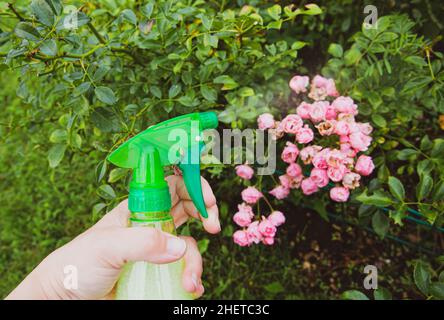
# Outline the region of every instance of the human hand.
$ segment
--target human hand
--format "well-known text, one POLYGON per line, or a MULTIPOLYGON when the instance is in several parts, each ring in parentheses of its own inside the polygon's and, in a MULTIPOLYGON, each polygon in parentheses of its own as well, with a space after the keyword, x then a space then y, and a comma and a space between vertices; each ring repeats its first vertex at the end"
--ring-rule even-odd
MULTIPOLYGON (((170 263, 183 257, 185 261, 185 266, 182 279, 184 288, 196 297, 202 296, 204 290, 201 281, 202 269, 202 260, 194 239, 190 237, 177 237, 153 228, 127 228, 129 215, 127 200, 124 200, 93 226, 68 243, 53 252, 44 259, 6 299, 111 299, 114 295, 113 290, 123 267, 127 261, 145 261, 153 263, 170 263), (66 266, 73 266, 77 269, 78 283, 77 289, 68 289, 64 284, 66 266)), ((182 177, 178 176, 168 176, 167 180, 172 198, 172 207, 171 211, 176 227, 186 222, 189 217, 200 218, 200 217, 186 190, 182 177)), ((202 178, 202 189, 207 210, 209 215, 207 219, 202 218, 204 229, 211 233, 216 233, 220 231, 217 206, 215 197, 207 181, 202 178)))

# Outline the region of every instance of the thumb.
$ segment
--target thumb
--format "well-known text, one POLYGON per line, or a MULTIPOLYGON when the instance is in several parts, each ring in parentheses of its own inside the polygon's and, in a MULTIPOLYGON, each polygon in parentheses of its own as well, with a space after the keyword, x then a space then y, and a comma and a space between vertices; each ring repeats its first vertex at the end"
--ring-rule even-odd
POLYGON ((145 261, 153 263, 167 263, 175 261, 181 258, 184 254, 186 250, 186 242, 178 237, 151 227, 115 227, 97 230, 97 240, 98 248, 102 257, 114 266, 121 267, 128 261, 145 261))

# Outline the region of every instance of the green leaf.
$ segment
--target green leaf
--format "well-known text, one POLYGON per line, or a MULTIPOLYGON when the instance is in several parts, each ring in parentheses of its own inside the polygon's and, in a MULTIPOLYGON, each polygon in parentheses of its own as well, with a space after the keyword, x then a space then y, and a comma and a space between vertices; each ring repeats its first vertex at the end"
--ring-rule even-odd
POLYGON ((444 154, 444 139, 439 138, 434 140, 434 144, 431 152, 431 156, 434 158, 442 159, 442 158, 444 154))
POLYGON ((243 87, 238 90, 238 92, 239 96, 243 97, 247 97, 254 96, 255 93, 253 89, 249 87, 243 87))
POLYGON ((66 142, 67 138, 68 135, 66 130, 58 129, 57 129, 51 133, 49 140, 53 143, 57 143, 66 142))
POLYGON ((14 29, 14 32, 18 37, 26 39, 34 42, 38 41, 41 37, 40 33, 33 27, 29 23, 23 22, 19 22, 14 29))
POLYGON ((431 284, 429 289, 430 293, 431 294, 436 298, 440 300, 444 300, 444 283, 435 282, 431 284))
POLYGON ((397 153, 397 158, 400 160, 407 160, 413 156, 415 155, 415 156, 417 155, 417 151, 414 149, 407 148, 402 150, 397 153))
POLYGON ((378 211, 373 215, 372 220, 372 226, 377 235, 382 239, 384 238, 386 234, 389 229, 389 220, 385 214, 378 211))
POLYGON ((427 65, 426 60, 425 62, 424 58, 417 56, 410 56, 404 59, 404 60, 409 63, 414 65, 422 67, 427 65))
POLYGON ((391 176, 388 179, 388 183, 391 194, 400 201, 403 202, 405 197, 405 190, 403 185, 401 181, 395 177, 391 176))
POLYGON ((273 21, 271 22, 267 25, 267 29, 275 29, 280 30, 282 26, 282 20, 277 20, 279 21, 273 21))
POLYGON ((200 90, 201 93, 203 97, 207 100, 211 102, 215 102, 217 98, 217 91, 213 88, 212 88, 207 85, 201 85, 200 90))
POLYGON ((97 194, 102 198, 107 200, 111 200, 115 198, 116 196, 116 194, 114 190, 110 185, 106 184, 102 185, 97 189, 97 194))
POLYGON ((106 173, 107 169, 107 161, 103 160, 99 162, 96 167, 95 170, 96 181, 99 183, 102 180, 106 173))
POLYGON ((273 282, 268 284, 264 286, 264 289, 268 292, 272 294, 277 294, 283 292, 285 290, 281 283, 277 281, 275 281, 273 282))
POLYGON ((109 109, 100 107, 102 108, 96 108, 91 115, 91 120, 94 125, 103 132, 114 132, 120 130, 120 123, 115 113, 110 110, 109 109))
POLYGON ((108 182, 111 183, 118 181, 127 175, 128 171, 128 169, 124 168, 114 168, 110 173, 108 178, 108 182))
POLYGON ((137 18, 134 12, 130 9, 126 9, 121 12, 121 14, 122 18, 126 21, 134 25, 138 24, 137 23, 137 18))
POLYGON ((151 86, 150 88, 150 92, 156 97, 159 99, 163 98, 162 97, 162 94, 161 89, 157 86, 151 86))
POLYGON ((392 300, 392 294, 386 289, 382 287, 377 287, 379 288, 375 290, 373 294, 374 294, 374 299, 377 300, 392 300))
POLYGON ((349 50, 347 50, 344 56, 345 65, 350 66, 354 64, 359 60, 361 56, 361 52, 356 48, 352 48, 349 50))
POLYGON ((45 0, 45 1, 50 7, 54 14, 57 16, 61 15, 63 8, 63 6, 60 0, 45 0))
POLYGON ((270 17, 274 20, 276 20, 276 21, 280 19, 280 14, 281 16, 282 9, 280 5, 276 4, 271 7, 267 8, 267 12, 270 17))
POLYGON ((386 122, 385 118, 378 114, 372 114, 371 119, 372 117, 373 124, 374 122, 377 126, 381 128, 385 128, 387 126, 387 122, 386 122))
POLYGON ((391 198, 384 193, 377 191, 372 195, 370 196, 367 195, 367 190, 362 193, 356 197, 356 199, 364 204, 385 207, 389 206, 394 203, 393 202, 392 198, 391 198))
POLYGON ((148 3, 142 7, 141 11, 143 15, 147 18, 150 18, 152 14, 154 8, 154 4, 152 3, 148 3))
POLYGON ((49 164, 50 167, 53 168, 57 167, 63 158, 65 153, 66 148, 66 144, 56 144, 49 150, 47 158, 48 158, 49 164))
POLYGON ((337 58, 341 58, 343 54, 343 49, 341 45, 336 43, 331 43, 328 49, 328 53, 329 53, 333 56, 337 58))
POLYGON ((418 260, 415 265, 414 270, 414 281, 419 290, 425 295, 429 295, 429 290, 431 275, 428 267, 423 261, 419 260, 418 260))
POLYGON ((417 166, 417 170, 418 176, 422 177, 421 176, 421 175, 428 174, 434 169, 434 164, 431 160, 427 159, 424 159, 419 162, 417 166))
POLYGON ((83 94, 88 91, 91 86, 91 83, 89 82, 85 82, 81 84, 73 90, 73 96, 76 97, 77 97, 83 94))
POLYGON ((100 86, 95 88, 95 92, 97 99, 106 104, 111 105, 115 104, 117 101, 117 99, 113 91, 113 90, 108 87, 102 86, 100 86))
POLYGON ((181 91, 181 85, 179 84, 173 84, 170 88, 168 93, 168 97, 171 99, 175 98, 181 91))
POLYGON ((209 35, 211 34, 205 33, 203 38, 203 42, 205 46, 210 46, 214 48, 217 48, 218 46, 218 37, 214 35, 209 35))
POLYGON ((104 203, 98 203, 93 206, 92 214, 95 216, 97 216, 106 206, 106 204, 104 203))
POLYGON ((357 290, 349 290, 347 291, 346 291, 341 294, 341 298, 347 300, 369 300, 369 298, 363 293, 357 290))
POLYGON ((222 75, 217 77, 212 81, 216 84, 223 84, 222 90, 231 90, 239 86, 239 84, 233 79, 230 76, 226 75, 222 75))
POLYGON ((44 0, 33 0, 31 3, 30 7, 32 12, 41 23, 47 26, 51 26, 54 24, 55 18, 53 10, 49 4, 44 0))
POLYGON ((40 46, 40 51, 44 54, 48 56, 56 56, 57 54, 57 44, 54 39, 46 39, 40 46))
POLYGON ((420 201, 427 197, 430 193, 433 187, 433 180, 430 175, 428 175, 424 174, 420 176, 420 181, 416 188, 416 190, 417 200, 420 201))
POLYGON ((322 13, 322 11, 319 6, 313 3, 305 5, 305 7, 309 10, 305 10, 303 13, 303 14, 308 15, 318 15, 322 13))
POLYGON ((433 200, 435 201, 442 200, 444 197, 444 180, 440 180, 442 181, 439 181, 435 188, 434 192, 433 193, 433 200))
POLYGON ((197 242, 197 243, 200 254, 202 255, 207 251, 210 240, 208 239, 202 239, 197 242))

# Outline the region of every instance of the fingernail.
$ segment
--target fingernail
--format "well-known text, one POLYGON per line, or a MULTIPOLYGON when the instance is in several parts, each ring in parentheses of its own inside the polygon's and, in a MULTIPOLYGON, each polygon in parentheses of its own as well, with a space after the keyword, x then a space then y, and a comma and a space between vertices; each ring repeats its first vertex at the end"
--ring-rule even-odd
POLYGON ((198 288, 198 284, 199 286, 197 276, 194 272, 193 274, 192 272, 191 279, 194 286, 194 290, 197 290, 198 288))
POLYGON ((186 248, 186 244, 185 241, 176 237, 170 237, 167 241, 167 250, 168 254, 175 256, 181 256, 184 252, 186 248))

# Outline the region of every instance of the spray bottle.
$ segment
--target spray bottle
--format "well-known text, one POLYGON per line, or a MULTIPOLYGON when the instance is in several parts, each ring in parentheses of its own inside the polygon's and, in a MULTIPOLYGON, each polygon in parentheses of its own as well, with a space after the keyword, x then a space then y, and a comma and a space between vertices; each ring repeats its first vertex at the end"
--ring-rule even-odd
MULTIPOLYGON (((188 114, 164 121, 145 130, 124 143, 108 156, 108 160, 117 166, 133 170, 130 184, 128 205, 131 213, 129 223, 130 227, 153 227, 172 234, 176 233, 172 216, 170 215, 171 199, 168 186, 164 178, 163 166, 178 165, 182 172, 185 185, 192 200, 202 217, 208 217, 202 193, 200 173, 200 155, 204 145, 202 134, 205 129, 215 129, 218 124, 217 115, 213 112, 188 114)), ((127 263, 123 270, 117 285, 116 299, 192 299, 191 295, 182 286, 183 259, 167 264, 153 264, 142 261, 127 263)))

